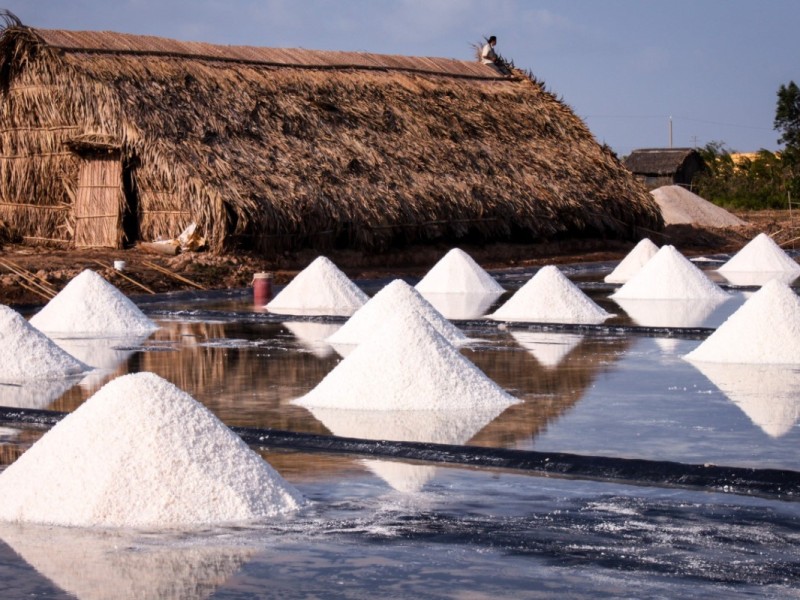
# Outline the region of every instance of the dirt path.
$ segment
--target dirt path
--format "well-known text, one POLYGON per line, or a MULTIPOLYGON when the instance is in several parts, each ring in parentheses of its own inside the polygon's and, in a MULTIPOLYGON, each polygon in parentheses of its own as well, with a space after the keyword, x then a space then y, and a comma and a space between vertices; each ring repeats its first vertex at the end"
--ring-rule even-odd
MULTIPOLYGON (((145 252, 138 248, 117 251, 108 249, 68 250, 8 244, 0 249, 0 303, 15 306, 42 304, 47 300, 39 285, 58 291, 76 275, 87 268, 96 270, 127 295, 146 295, 145 287, 157 293, 195 288, 179 276, 207 289, 230 289, 250 286, 254 272, 274 272, 276 284, 285 283, 318 255, 313 251, 305 251, 271 261, 255 255, 231 255, 217 256, 207 253, 186 253, 171 257, 145 252), (121 273, 112 268, 115 260, 125 261, 127 267, 121 273), (28 278, 12 271, 19 268, 28 278)), ((699 229, 684 225, 671 226, 662 233, 650 236, 657 245, 671 244, 686 255, 736 251, 761 231, 766 232, 785 248, 791 248, 794 242, 800 249, 800 240, 792 240, 800 234, 800 215, 796 216, 797 228, 791 224, 787 210, 735 213, 749 223, 746 227, 719 229, 699 229)), ((483 246, 459 246, 486 268, 614 260, 622 258, 635 244, 614 241, 572 240, 538 244, 494 244, 483 246)), ((384 254, 364 254, 352 251, 333 251, 324 253, 354 280, 402 275, 423 275, 449 248, 442 244, 407 248, 384 254)))

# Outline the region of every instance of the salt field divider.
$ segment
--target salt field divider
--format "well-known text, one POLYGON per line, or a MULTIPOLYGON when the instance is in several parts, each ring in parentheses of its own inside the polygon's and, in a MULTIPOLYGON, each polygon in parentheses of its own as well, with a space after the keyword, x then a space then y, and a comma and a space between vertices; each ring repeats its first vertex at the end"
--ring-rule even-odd
MULTIPOLYGON (((527 330, 532 331, 622 336, 633 335, 648 337, 672 337, 684 339, 704 339, 714 332, 715 328, 701 327, 656 327, 621 325, 519 322, 507 322, 484 319, 461 320, 451 319, 452 323, 461 328, 481 328, 520 331, 527 330)), ((240 323, 263 323, 280 324, 286 322, 345 323, 350 317, 336 316, 317 316, 227 311, 199 310, 183 310, 179 311, 146 311, 149 317, 159 319, 178 319, 201 322, 214 321, 230 321, 240 323)))
MULTIPOLYGON (((522 471, 536 476, 581 479, 632 485, 690 489, 746 495, 789 501, 800 501, 800 472, 781 469, 767 469, 691 464, 668 461, 580 455, 567 453, 530 451, 500 448, 351 438, 267 429, 231 427, 248 445, 260 448, 353 455, 375 458, 401 459, 468 466, 522 471)), ((0 423, 49 428, 70 413, 31 409, 0 407, 0 423)))

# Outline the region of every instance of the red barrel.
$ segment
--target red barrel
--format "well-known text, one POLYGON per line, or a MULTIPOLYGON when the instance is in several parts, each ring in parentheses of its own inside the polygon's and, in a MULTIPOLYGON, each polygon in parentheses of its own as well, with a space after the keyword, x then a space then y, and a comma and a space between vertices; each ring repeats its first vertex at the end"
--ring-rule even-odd
POLYGON ((264 306, 271 297, 272 291, 272 284, 273 274, 261 272, 254 274, 253 283, 254 304, 264 306))

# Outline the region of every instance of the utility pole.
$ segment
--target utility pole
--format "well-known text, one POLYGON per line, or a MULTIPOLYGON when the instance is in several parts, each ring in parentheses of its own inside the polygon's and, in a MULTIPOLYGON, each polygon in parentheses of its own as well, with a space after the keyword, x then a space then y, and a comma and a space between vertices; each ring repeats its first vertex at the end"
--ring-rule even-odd
POLYGON ((669 148, 673 148, 673 131, 672 116, 670 116, 669 119, 669 148))

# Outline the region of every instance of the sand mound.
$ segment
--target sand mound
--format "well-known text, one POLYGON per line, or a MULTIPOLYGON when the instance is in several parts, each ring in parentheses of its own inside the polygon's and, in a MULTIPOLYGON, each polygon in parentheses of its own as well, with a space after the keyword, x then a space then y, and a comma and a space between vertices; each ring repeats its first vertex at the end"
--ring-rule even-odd
POLYGON ((667 300, 728 298, 728 294, 707 277, 699 268, 694 265, 672 246, 666 244, 633 277, 610 297, 616 299, 663 299, 667 300))
POLYGON ((0 304, 0 382, 31 382, 38 380, 60 379, 89 371, 89 367, 60 348, 42 332, 33 327, 17 312, 6 306, 0 304))
POLYGON ((86 269, 74 278, 39 312, 30 319, 31 325, 47 333, 79 333, 126 334, 149 333, 158 329, 157 325, 144 315, 140 309, 114 286, 96 272, 86 269))
POLYGON ((658 251, 658 247, 649 238, 644 238, 630 251, 611 273, 604 278, 604 281, 608 283, 625 283, 643 267, 658 251))
POLYGON ((319 256, 303 270, 279 293, 266 306, 269 311, 280 314, 307 314, 347 316, 351 315, 367 302, 368 296, 353 283, 334 263, 324 256, 319 256))
POLYGON ((477 294, 504 293, 503 287, 465 252, 456 248, 451 250, 434 265, 415 287, 421 293, 458 293, 477 294))
POLYGON ((550 265, 542 268, 505 303, 488 317, 495 320, 514 321, 573 323, 598 324, 613 316, 596 304, 554 266, 550 265))
POLYGON ((451 344, 463 344, 468 340, 460 330, 447 320, 416 290, 405 282, 399 279, 391 282, 382 289, 349 319, 340 329, 327 339, 328 343, 336 345, 353 345, 362 343, 385 323, 398 317, 407 317, 413 314, 418 314, 427 321, 451 344))
POLYGON ((702 343, 696 349, 685 356, 686 360, 725 363, 786 364, 800 365, 800 299, 789 286, 777 280, 771 280, 755 293, 702 343))
POLYGON ((661 210, 665 225, 684 224, 696 225, 704 227, 720 228, 745 225, 746 223, 734 215, 684 188, 677 185, 668 185, 655 189, 650 192, 661 210))
POLYGON ((294 510, 301 504, 301 495, 206 408, 172 384, 151 373, 141 373, 115 378, 49 431, 0 475, 0 520, 86 527, 170 527, 261 520, 294 510))
POLYGON ((518 401, 493 382, 457 350, 424 319, 412 311, 397 317, 384 325, 346 357, 312 391, 293 402, 302 406, 359 410, 431 410, 450 409, 473 410, 483 407, 512 405, 518 401))

